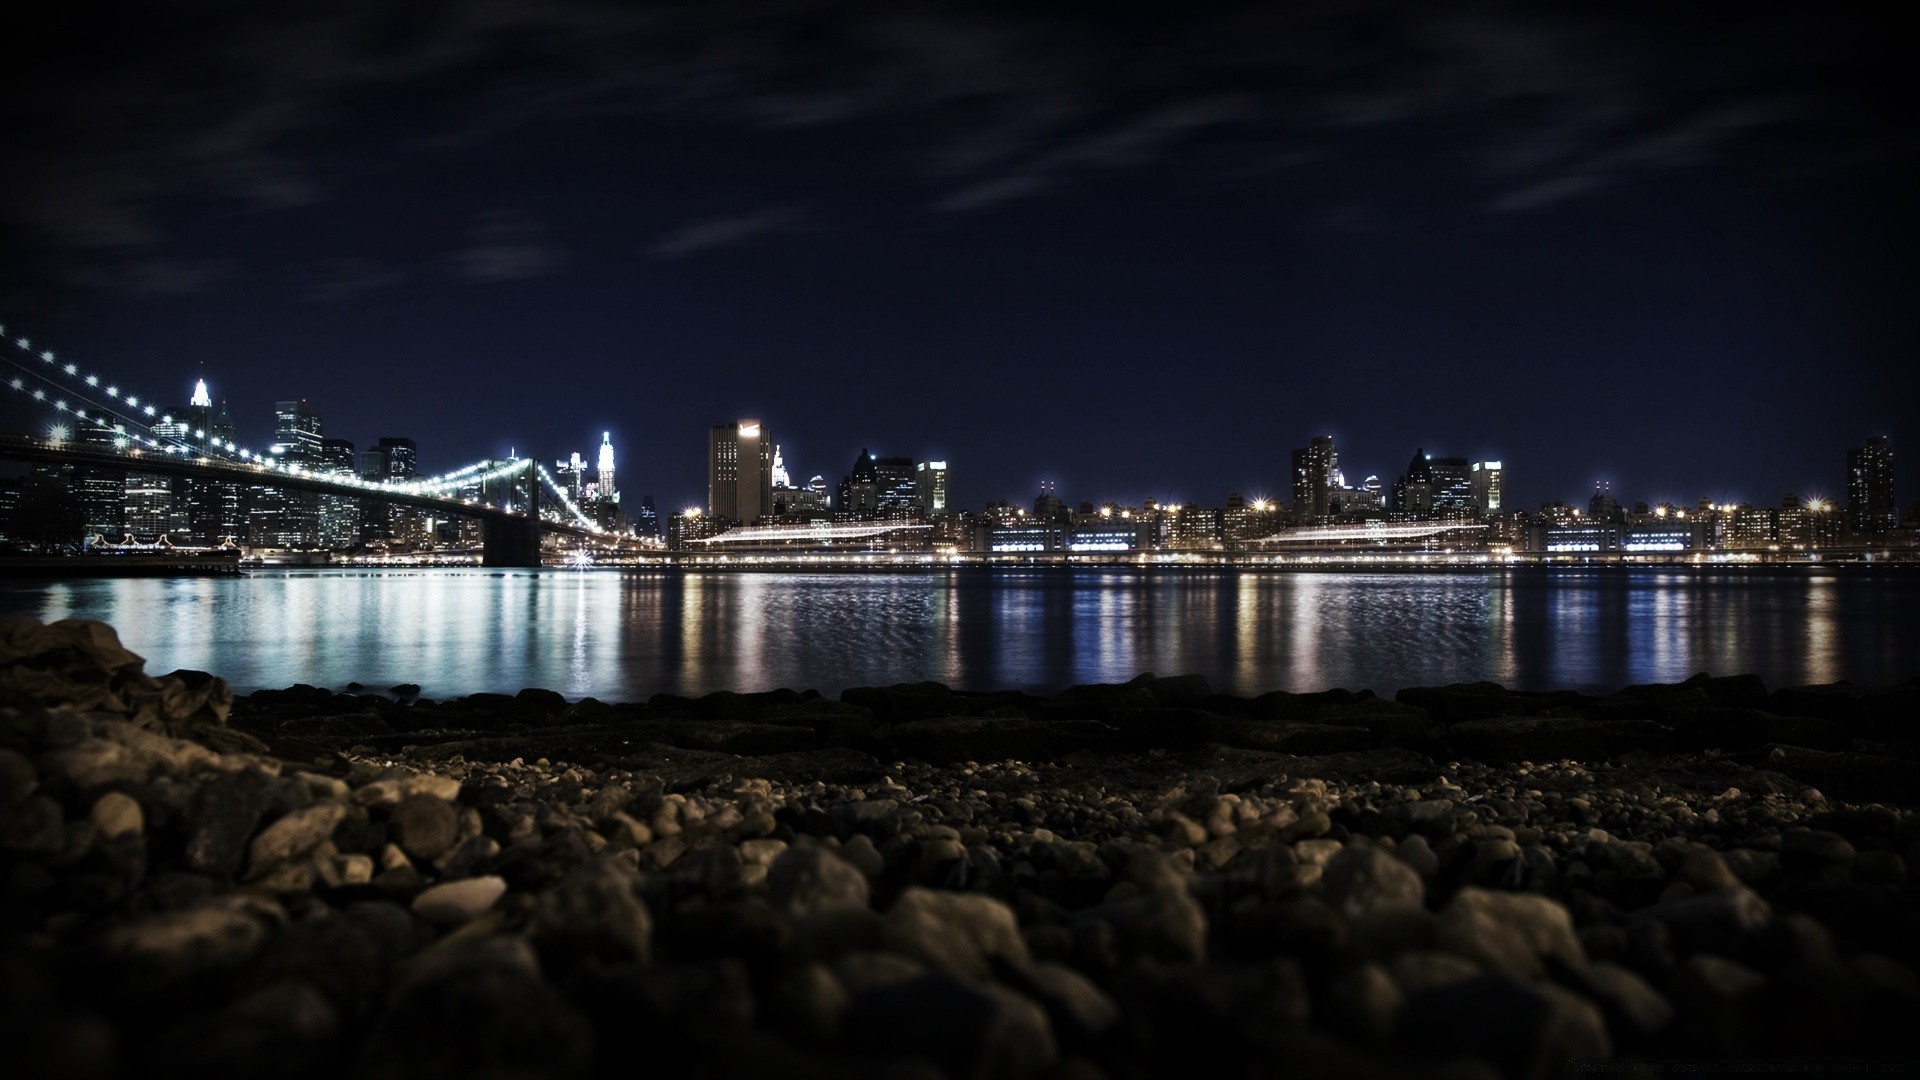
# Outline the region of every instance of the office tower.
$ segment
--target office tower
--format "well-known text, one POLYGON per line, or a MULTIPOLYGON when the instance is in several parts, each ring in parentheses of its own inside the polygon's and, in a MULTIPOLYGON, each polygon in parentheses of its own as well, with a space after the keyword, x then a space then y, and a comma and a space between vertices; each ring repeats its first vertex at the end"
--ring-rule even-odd
POLYGON ((1426 455, 1423 448, 1417 448, 1405 472, 1393 487, 1392 508, 1400 512, 1417 516, 1430 513, 1435 509, 1438 487, 1430 456, 1426 455))
POLYGON ((772 512, 772 445, 759 420, 743 419, 732 424, 717 425, 710 429, 708 517, 748 524, 772 512))
MULTIPOLYGON (((96 538, 111 543, 119 543, 125 536, 126 470, 93 466, 75 466, 72 471, 71 489, 82 520, 82 535, 89 547, 96 538)), ((79 448, 98 451, 115 451, 125 449, 125 436, 90 423, 76 425, 72 440, 79 448)))
POLYGON ((384 474, 387 478, 396 480, 412 478, 419 474, 417 443, 412 438, 389 436, 383 436, 376 441, 375 448, 384 462, 384 474))
POLYGON ((641 498, 640 503, 632 518, 635 534, 641 538, 658 541, 661 537, 661 523, 653 496, 646 495, 641 498))
POLYGON ((186 534, 186 516, 183 508, 176 510, 173 485, 169 477, 148 473, 130 472, 124 475, 124 525, 126 534, 139 542, 147 543, 186 534))
MULTIPOLYGON (((361 538, 362 501, 359 497, 342 494, 326 494, 321 496, 320 507, 319 539, 321 544, 330 549, 342 549, 354 546, 361 538)), ((315 468, 315 472, 344 478, 354 476, 358 462, 353 442, 341 439, 323 439, 321 445, 321 460, 315 468)))
POLYGON ((1303 520, 1324 517, 1328 513, 1329 493, 1337 467, 1337 451, 1332 435, 1314 436, 1308 446, 1292 451, 1294 515, 1303 520))
POLYGON ((948 467, 946 461, 927 461, 916 464, 916 478, 915 487, 919 509, 923 516, 929 518, 945 514, 948 507, 948 467))
POLYGON ((1435 510, 1441 512, 1467 511, 1474 508, 1470 464, 1467 459, 1460 457, 1429 458, 1429 465, 1433 482, 1433 505, 1435 510))
POLYGON ((1499 513, 1502 509, 1504 501, 1504 475, 1502 461, 1482 461, 1472 463, 1470 468, 1472 503, 1483 514, 1499 513))
POLYGON ((321 414, 303 401, 277 402, 275 438, 272 451, 281 461, 310 467, 318 464, 321 454, 323 420, 321 414))
POLYGON ((791 486, 789 474, 779 445, 775 444, 772 449, 771 486, 775 488, 787 488, 791 486))
POLYGON ((578 452, 572 452, 567 459, 556 460, 556 470, 560 473, 562 483, 570 498, 577 504, 584 499, 586 487, 586 463, 578 452))
MULTIPOLYGON (((240 487, 234 483, 210 481, 199 477, 175 477, 171 483, 175 509, 185 512, 185 534, 192 544, 211 546, 242 531, 243 522, 240 510, 240 487)), ((152 428, 156 436, 169 442, 194 448, 197 452, 230 456, 224 445, 232 440, 231 421, 224 404, 215 407, 205 379, 196 380, 186 408, 167 414, 152 428)))
MULTIPOLYGON (((319 544, 320 496, 316 493, 260 485, 252 488, 249 539, 256 544, 277 547, 313 547, 319 544)), ((269 449, 276 461, 312 470, 321 463, 322 415, 302 400, 276 403, 275 441, 269 449)))
POLYGON ((1900 523, 1896 504, 1893 454, 1888 436, 1874 436, 1863 446, 1849 451, 1847 457, 1847 484, 1849 520, 1854 530, 1863 533, 1879 533, 1893 530, 1900 523))
POLYGON ((615 454, 610 439, 610 431, 603 431, 603 441, 598 450, 596 474, 597 496, 602 502, 618 502, 618 493, 615 483, 615 454))
POLYGON ((361 479, 376 480, 384 479, 386 473, 386 459, 384 454, 374 449, 358 451, 356 458, 356 473, 361 479))

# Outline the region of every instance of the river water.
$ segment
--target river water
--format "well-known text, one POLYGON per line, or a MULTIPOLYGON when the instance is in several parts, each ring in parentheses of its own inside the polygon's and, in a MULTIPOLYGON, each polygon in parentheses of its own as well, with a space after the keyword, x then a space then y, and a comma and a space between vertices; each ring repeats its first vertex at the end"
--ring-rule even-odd
POLYGON ((1545 570, 1532 568, 1481 573, 1290 573, 964 570, 908 574, 446 570, 266 572, 237 578, 0 580, 0 615, 107 620, 155 674, 188 667, 221 674, 242 691, 304 682, 336 688, 418 683, 430 697, 538 686, 610 701, 642 700, 654 693, 813 687, 830 694, 848 686, 934 679, 960 688, 1054 690, 1078 683, 1123 681, 1141 672, 1205 674, 1219 690, 1250 695, 1274 689, 1372 688, 1376 690, 1487 679, 1520 689, 1610 690, 1633 683, 1679 680, 1697 671, 1760 673, 1771 686, 1840 681, 1892 683, 1920 675, 1920 572, 1545 570))

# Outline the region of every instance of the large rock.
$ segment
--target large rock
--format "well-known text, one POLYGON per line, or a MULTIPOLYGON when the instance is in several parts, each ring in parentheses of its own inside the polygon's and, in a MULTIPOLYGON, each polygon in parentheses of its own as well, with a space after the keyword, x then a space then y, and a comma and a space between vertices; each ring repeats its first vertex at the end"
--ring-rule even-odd
POLYGON ((1012 909, 996 899, 980 894, 941 892, 913 886, 904 892, 884 917, 879 930, 882 946, 933 967, 962 976, 987 977, 1000 962, 1023 968, 1031 963, 1031 956, 1012 909))
POLYGON ((1543 1080, 1567 1075, 1580 1064, 1601 1062, 1611 1056, 1612 1048, 1601 1011, 1576 995, 1551 984, 1528 984, 1500 974, 1480 975, 1412 996, 1400 1017, 1400 1046, 1430 1062, 1456 1056, 1478 1057, 1493 1064, 1507 1077, 1523 1080, 1543 1080))
POLYGON ((1553 900, 1540 895, 1499 892, 1473 887, 1462 888, 1442 912, 1434 933, 1437 947, 1479 962, 1491 970, 1522 978, 1537 978, 1547 974, 1551 965, 1584 966, 1585 955, 1567 909, 1553 900))
POLYGON ((632 872, 598 860, 574 870, 560 884, 540 894, 535 903, 529 932, 541 955, 560 971, 584 962, 645 962, 651 951, 652 922, 649 911, 636 894, 637 881, 632 872))
POLYGON ((584 1075, 593 1055, 593 1028, 565 1003, 542 976, 531 946, 524 938, 493 935, 422 953, 403 975, 384 1011, 376 1019, 351 1072, 375 1080, 417 1080, 422 1077, 572 1077, 584 1075))
POLYGON ((258 877, 276 868, 306 856, 330 837, 346 816, 348 808, 339 802, 327 801, 288 814, 275 821, 254 838, 248 849, 249 876, 258 877))
POLYGON ((1352 918, 1383 908, 1423 908, 1425 900, 1425 888, 1420 874, 1409 864, 1376 847, 1356 843, 1345 847, 1328 862, 1321 877, 1322 895, 1329 904, 1352 918))
POLYGON ((936 972, 859 993, 846 1012, 843 1027, 846 1043, 855 1052, 879 1061, 904 1060, 925 1062, 955 1080, 1017 1080, 1038 1075, 1054 1063, 1058 1050, 1045 1012, 1032 1001, 1000 986, 970 983, 936 972))
POLYGON ((823 847, 808 845, 786 849, 774 859, 769 869, 766 882, 769 900, 798 918, 825 907, 844 906, 863 908, 868 904, 870 886, 866 875, 841 856, 823 847))

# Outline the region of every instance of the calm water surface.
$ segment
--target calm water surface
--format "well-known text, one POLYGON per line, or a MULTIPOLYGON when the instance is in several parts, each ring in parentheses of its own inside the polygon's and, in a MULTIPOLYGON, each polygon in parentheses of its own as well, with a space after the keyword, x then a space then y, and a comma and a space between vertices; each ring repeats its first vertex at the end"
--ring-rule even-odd
POLYGON ((1075 683, 1123 681, 1143 671, 1204 673, 1219 690, 1253 695, 1270 689, 1395 688, 1487 679, 1518 688, 1610 690, 1631 683, 1680 680, 1695 671, 1761 673, 1771 686, 1835 681, 1897 682, 1920 674, 1920 574, 1530 570, 1478 574, 1193 573, 968 570, 937 574, 624 573, 612 571, 294 571, 235 578, 0 581, 0 615, 104 619, 156 674, 183 667, 215 671, 243 690, 305 682, 333 687, 419 683, 430 697, 535 686, 614 701, 643 699, 653 693, 812 686, 830 694, 849 686, 931 679, 964 688, 1058 689, 1075 683))

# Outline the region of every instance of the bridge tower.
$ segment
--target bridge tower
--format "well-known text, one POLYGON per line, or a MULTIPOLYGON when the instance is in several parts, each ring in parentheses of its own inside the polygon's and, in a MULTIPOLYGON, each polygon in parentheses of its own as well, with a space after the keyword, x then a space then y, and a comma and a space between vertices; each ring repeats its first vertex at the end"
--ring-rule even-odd
POLYGON ((540 544, 539 492, 536 459, 530 457, 526 459, 528 503, 521 516, 489 516, 482 519, 482 565, 488 567, 515 568, 537 568, 541 565, 540 544))

